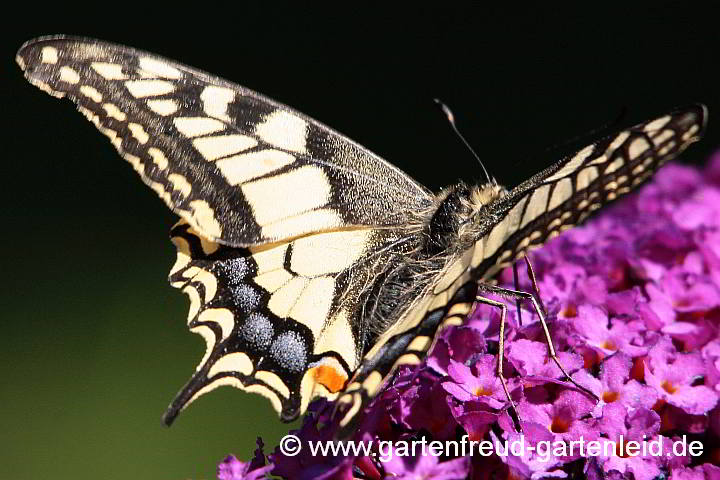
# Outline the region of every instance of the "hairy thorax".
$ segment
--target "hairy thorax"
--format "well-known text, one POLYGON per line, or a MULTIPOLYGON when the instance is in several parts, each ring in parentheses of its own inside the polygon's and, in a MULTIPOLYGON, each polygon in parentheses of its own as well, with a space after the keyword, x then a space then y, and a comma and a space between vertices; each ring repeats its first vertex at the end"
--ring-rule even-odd
POLYGON ((457 257, 473 246, 481 235, 484 227, 482 207, 506 194, 505 188, 492 184, 469 186, 463 183, 459 183, 440 192, 432 206, 426 210, 418 213, 411 223, 412 229, 405 238, 413 243, 402 255, 397 255, 387 262, 383 271, 375 281, 365 303, 365 318, 367 322, 371 340, 396 322, 433 282, 457 257))
POLYGON ((450 257, 468 248, 477 240, 478 230, 480 226, 478 213, 482 207, 503 196, 507 192, 504 188, 495 184, 489 184, 470 186, 463 183, 458 183, 439 194, 431 212, 427 217, 423 230, 425 241, 423 254, 427 257, 440 256, 450 257))

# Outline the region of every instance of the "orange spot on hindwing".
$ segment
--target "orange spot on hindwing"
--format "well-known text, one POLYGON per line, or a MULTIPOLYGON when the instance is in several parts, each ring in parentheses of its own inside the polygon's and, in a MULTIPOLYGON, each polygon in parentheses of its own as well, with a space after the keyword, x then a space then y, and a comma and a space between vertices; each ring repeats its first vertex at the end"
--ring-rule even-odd
POLYGON ((332 393, 336 393, 342 390, 348 378, 344 371, 336 369, 335 367, 328 365, 319 365, 311 369, 313 379, 318 383, 322 384, 326 388, 332 393))

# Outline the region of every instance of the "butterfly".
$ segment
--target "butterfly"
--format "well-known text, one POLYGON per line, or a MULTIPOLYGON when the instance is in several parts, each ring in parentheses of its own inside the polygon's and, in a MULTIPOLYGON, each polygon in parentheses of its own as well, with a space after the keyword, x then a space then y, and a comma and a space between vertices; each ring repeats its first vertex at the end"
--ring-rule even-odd
MULTIPOLYGON (((611 135, 561 160, 510 190, 492 181, 479 185, 455 184, 435 194, 386 161, 319 122, 244 87, 153 54, 92 39, 58 36, 33 39, 22 46, 16 58, 28 81, 51 95, 68 98, 109 140, 145 181, 181 219, 170 232, 178 254, 168 281, 189 296, 188 328, 204 338, 208 347, 194 374, 169 406, 163 420, 169 425, 182 409, 207 392, 225 384, 267 397, 283 421, 295 420, 315 397, 324 397, 343 406, 340 426, 348 430, 399 366, 420 364, 440 330, 461 323, 476 303, 490 303, 505 312, 504 304, 481 295, 488 292, 530 301, 543 318, 535 295, 496 287, 494 277, 502 269, 648 179, 657 169, 702 136, 707 116, 704 105, 692 105, 611 135)), ((555 354, 545 327, 551 357, 555 354)))

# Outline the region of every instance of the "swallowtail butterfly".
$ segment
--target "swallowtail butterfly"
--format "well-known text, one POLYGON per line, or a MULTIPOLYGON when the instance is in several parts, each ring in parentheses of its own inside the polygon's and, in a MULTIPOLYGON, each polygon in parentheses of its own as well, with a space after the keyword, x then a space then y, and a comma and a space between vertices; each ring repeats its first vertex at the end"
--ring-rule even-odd
MULTIPOLYGON (((188 329, 203 336, 208 348, 197 369, 169 407, 164 419, 168 425, 192 400, 225 384, 266 396, 286 422, 304 413, 312 397, 335 399, 344 407, 340 423, 347 429, 398 366, 420 363, 440 329, 463 322, 481 292, 509 293, 492 286, 494 275, 530 250, 588 217, 592 212, 641 184, 658 168, 701 137, 707 113, 701 104, 680 109, 603 139, 558 162, 509 191, 493 182, 476 186, 459 183, 434 194, 386 161, 317 121, 239 85, 161 57, 127 47, 87 39, 58 36, 30 40, 18 51, 17 60, 29 82, 54 96, 70 98, 169 207, 182 218, 170 231, 178 255, 168 280, 190 297, 188 329)), ((535 295, 521 294, 536 304, 535 295)))

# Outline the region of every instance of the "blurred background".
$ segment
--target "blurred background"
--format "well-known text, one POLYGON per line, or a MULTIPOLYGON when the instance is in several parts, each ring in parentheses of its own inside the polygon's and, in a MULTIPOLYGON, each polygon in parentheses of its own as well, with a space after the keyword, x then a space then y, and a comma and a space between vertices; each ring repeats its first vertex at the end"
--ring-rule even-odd
POLYGON ((478 181, 483 175, 431 100, 437 96, 453 108, 458 125, 495 177, 511 186, 606 131, 650 118, 676 106, 703 101, 712 114, 705 140, 686 151, 682 162, 701 163, 720 145, 720 89, 717 64, 719 40, 716 15, 685 3, 630 4, 606 10, 561 6, 468 9, 449 5, 431 10, 415 9, 395 14, 375 7, 349 12, 218 5, 180 6, 153 13, 150 3, 140 7, 96 3, 97 13, 70 11, 70 4, 59 5, 44 18, 38 5, 19 6, 22 11, 3 19, 2 63, 3 154, 0 199, 3 220, 0 358, 0 478, 214 479, 215 464, 230 452, 245 460, 251 456, 257 436, 263 436, 269 453, 292 425, 281 424, 265 399, 224 387, 199 400, 169 429, 162 426, 159 417, 204 353, 204 341, 186 331, 187 300, 165 280, 175 255, 167 233, 176 218, 137 177, 103 137, 66 101, 57 101, 24 82, 13 55, 22 42, 37 35, 64 33, 102 38, 161 54, 245 85, 316 118, 371 149, 435 190, 456 180, 478 181))

